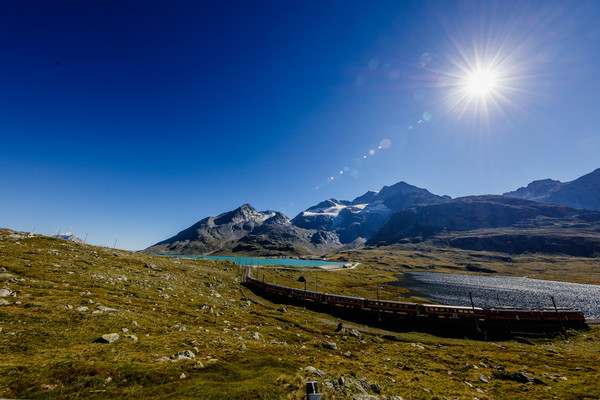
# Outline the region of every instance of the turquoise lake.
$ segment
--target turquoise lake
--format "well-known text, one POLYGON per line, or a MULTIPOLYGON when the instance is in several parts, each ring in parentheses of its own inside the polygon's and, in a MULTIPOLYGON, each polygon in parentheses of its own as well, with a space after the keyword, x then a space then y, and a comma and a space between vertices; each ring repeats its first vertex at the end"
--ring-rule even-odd
POLYGON ((164 256, 190 258, 199 258, 211 260, 221 260, 232 261, 240 265, 248 266, 257 265, 280 265, 300 267, 308 267, 342 265, 345 263, 341 262, 334 262, 318 260, 305 260, 291 259, 244 257, 210 256, 177 255, 166 255, 164 256))

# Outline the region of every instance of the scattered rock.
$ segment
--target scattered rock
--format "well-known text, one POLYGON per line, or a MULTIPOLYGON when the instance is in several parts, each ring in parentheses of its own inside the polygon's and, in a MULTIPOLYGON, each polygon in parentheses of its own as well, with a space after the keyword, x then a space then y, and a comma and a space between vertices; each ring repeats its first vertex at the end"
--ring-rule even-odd
POLYGON ((276 310, 283 313, 287 313, 288 309, 287 311, 287 308, 284 306, 281 307, 276 310))
POLYGON ((377 394, 381 394, 381 388, 379 384, 375 383, 371 383, 370 386, 371 391, 372 391, 377 394))
POLYGON ((116 309, 104 306, 97 306, 97 310, 101 312, 104 312, 117 311, 116 309))
POLYGON ((493 373, 493 377, 497 379, 504 380, 514 381, 520 383, 529 383, 530 379, 522 373, 520 372, 516 372, 512 373, 505 371, 494 371, 493 373))
POLYGON ((361 339, 361 334, 358 330, 354 329, 352 329, 349 333, 350 336, 355 337, 359 339, 361 339))
POLYGON ((340 322, 337 327, 335 331, 336 332, 345 331, 343 323, 340 322))
POLYGON ((424 350, 425 348, 425 347, 419 344, 413 343, 411 343, 411 346, 419 349, 424 350))
POLYGON ((530 378, 530 382, 535 385, 540 385, 549 386, 549 385, 540 379, 533 377, 535 378, 530 378))
POLYGON ((372 395, 366 394, 356 394, 351 397, 351 400, 378 400, 380 399, 379 396, 372 395))
POLYGON ((260 340, 260 334, 259 332, 255 332, 252 334, 252 338, 256 340, 260 340))
POLYGON ((185 379, 188 377, 184 374, 186 373, 182 373, 179 378, 181 379, 185 379))
POLYGON ((138 337, 135 335, 131 334, 129 335, 125 335, 125 337, 131 339, 135 342, 139 341, 138 340, 138 337))
POLYGON ((204 366, 202 362, 200 361, 196 361, 193 366, 194 369, 200 369, 204 368, 204 366))
POLYGON ((246 349, 245 343, 244 345, 243 343, 237 348, 241 351, 245 351, 246 349))
POLYGON ((324 342, 323 345, 326 348, 332 350, 338 350, 337 344, 334 342, 324 342))
POLYGON ((5 267, 0 267, 0 273, 6 273, 7 271, 5 267))
POLYGON ((171 356, 170 355, 170 359, 174 361, 178 361, 184 359, 195 359, 195 355, 192 351, 188 350, 184 350, 177 353, 171 356))
POLYGON ((480 375, 479 378, 480 381, 484 383, 489 383, 489 377, 484 375, 480 375))
POLYGON ((140 325, 135 321, 132 321, 131 324, 132 326, 137 327, 140 325))
POLYGON ((308 373, 312 375, 315 375, 321 377, 325 376, 325 374, 323 371, 312 366, 307 366, 304 370, 308 373))
POLYGON ((126 333, 130 330, 127 328, 121 328, 121 331, 124 333, 126 333))
POLYGON ((11 296, 13 292, 11 291, 9 287, 5 286, 5 287, 0 288, 0 297, 7 297, 11 296))
POLYGON ((75 310, 81 312, 85 312, 89 311, 89 308, 86 306, 82 306, 75 308, 75 310))
POLYGON ((74 309, 73 308, 73 306, 71 305, 65 305, 64 308, 70 310, 74 309))
POLYGON ((400 396, 390 396, 389 395, 388 400, 405 400, 400 396))
POLYGON ((340 386, 344 386, 345 384, 345 378, 342 376, 340 376, 339 380, 338 378, 338 383, 340 386))
POLYGON ((6 300, 4 299, 0 299, 0 305, 7 305, 11 304, 6 300))
POLYGON ((116 333, 111 333, 109 334, 105 334, 103 335, 99 338, 94 341, 94 342, 99 343, 113 343, 119 340, 119 335, 116 333))
POLYGON ((370 389, 370 384, 367 379, 363 377, 355 381, 354 384, 357 390, 363 394, 367 394, 370 389))

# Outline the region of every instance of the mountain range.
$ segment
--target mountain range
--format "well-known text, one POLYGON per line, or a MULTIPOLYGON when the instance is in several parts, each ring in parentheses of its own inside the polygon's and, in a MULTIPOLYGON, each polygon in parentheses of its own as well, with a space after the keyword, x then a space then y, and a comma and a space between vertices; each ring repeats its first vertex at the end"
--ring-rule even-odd
POLYGON ((431 240, 438 245, 477 250, 486 250, 510 253, 536 252, 557 253, 589 257, 600 256, 600 168, 571 182, 564 183, 549 179, 531 182, 528 186, 500 196, 471 196, 454 199, 433 194, 427 190, 402 182, 374 191, 370 191, 350 201, 346 200, 328 199, 303 211, 291 220, 282 213, 270 210, 261 212, 247 204, 218 216, 205 218, 174 236, 148 248, 143 252, 158 254, 180 254, 219 255, 236 254, 282 256, 312 256, 352 248, 431 240))

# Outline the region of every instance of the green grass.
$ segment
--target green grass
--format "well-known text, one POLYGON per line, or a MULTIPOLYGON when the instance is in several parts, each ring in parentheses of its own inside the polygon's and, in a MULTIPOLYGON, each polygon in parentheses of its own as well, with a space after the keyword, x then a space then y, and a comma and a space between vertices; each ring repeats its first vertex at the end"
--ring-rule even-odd
MULTIPOLYGON (((497 343, 438 337, 421 333, 395 333, 342 321, 347 327, 361 330, 361 340, 342 332, 335 332, 339 319, 290 305, 286 314, 276 310, 281 306, 262 299, 240 285, 241 269, 231 263, 205 260, 185 260, 156 257, 69 242, 37 235, 30 237, 0 229, 0 266, 8 270, 0 276, 0 287, 7 285, 18 295, 6 298, 10 304, 0 306, 0 398, 116 398, 301 399, 306 380, 318 380, 325 399, 348 399, 360 391, 352 382, 363 377, 381 387, 381 399, 394 395, 409 399, 546 399, 550 398, 569 399, 600 398, 597 382, 600 377, 600 329, 571 333, 567 344, 561 338, 531 339, 530 344, 511 341, 497 343), (546 382, 549 386, 520 383, 502 378, 524 370, 526 375, 546 382), (196 360, 158 361, 185 349, 196 353, 196 360), (115 332, 122 337, 113 344, 93 343, 100 335, 115 332), (329 386, 341 376, 351 383, 339 390, 329 386), (312 376, 304 370, 308 365, 323 370, 325 377, 312 376), (339 351, 324 349, 323 341, 336 341, 339 351), (395 334, 397 342, 380 338, 383 334, 395 334), (95 312, 100 305, 117 311, 95 312), (90 311, 80 312, 74 308, 86 305, 90 311), (479 380, 481 375, 489 377, 489 384, 479 380), (124 336, 129 334, 137 336, 138 342, 124 336), (259 340, 252 338, 259 331, 259 340)), ((381 253, 363 253, 365 264, 354 270, 319 272, 319 284, 338 292, 372 297, 374 288, 400 272, 395 260, 413 265, 444 264, 451 256, 458 263, 461 253, 391 250, 381 253)), ((300 287, 297 272, 268 270, 265 278, 300 287)), ((395 290, 387 289, 380 296, 396 296, 395 290)), ((311 287, 314 271, 305 272, 311 287)))

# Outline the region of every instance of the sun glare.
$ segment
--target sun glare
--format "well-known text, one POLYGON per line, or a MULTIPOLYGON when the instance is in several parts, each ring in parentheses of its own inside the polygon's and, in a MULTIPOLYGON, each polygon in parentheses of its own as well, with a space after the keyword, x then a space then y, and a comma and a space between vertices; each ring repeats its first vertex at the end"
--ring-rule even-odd
POLYGON ((466 78, 464 83, 466 91, 470 94, 474 96, 485 96, 490 94, 496 89, 497 85, 497 76, 493 71, 484 69, 480 69, 475 71, 474 71, 469 75, 466 78))

